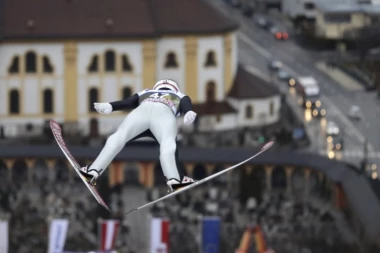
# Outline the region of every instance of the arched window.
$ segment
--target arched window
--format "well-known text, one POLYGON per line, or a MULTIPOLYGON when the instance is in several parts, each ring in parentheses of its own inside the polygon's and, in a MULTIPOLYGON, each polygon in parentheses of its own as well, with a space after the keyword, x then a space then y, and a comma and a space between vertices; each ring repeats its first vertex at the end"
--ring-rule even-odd
POLYGON ((132 92, 131 88, 127 87, 124 87, 122 91, 122 99, 125 99, 131 96, 132 96, 132 92))
POLYGON ((33 73, 37 72, 37 57, 35 53, 33 52, 27 52, 26 55, 25 68, 27 73, 33 73))
POLYGON ((166 57, 165 68, 177 68, 178 66, 177 58, 175 54, 176 53, 170 52, 169 52, 166 57))
POLYGON ((89 101, 88 99, 89 105, 89 109, 88 107, 89 112, 94 112, 96 111, 94 107, 94 103, 97 102, 98 102, 98 89, 96 88, 91 88, 89 92, 89 101))
POLYGON ((98 66, 99 62, 99 57, 96 55, 94 55, 91 60, 90 64, 88 68, 88 72, 92 73, 97 72, 98 72, 99 68, 98 66))
POLYGON ((43 109, 44 113, 53 113, 54 108, 53 101, 53 91, 50 89, 45 89, 43 92, 43 109))
POLYGON ((12 114, 19 114, 20 112, 20 102, 19 91, 15 89, 14 89, 10 91, 9 98, 9 113, 12 114))
POLYGON ((251 105, 247 105, 245 109, 245 116, 248 120, 249 119, 253 118, 253 109, 251 105))
POLYGON ((208 52, 206 58, 205 66, 208 67, 215 67, 216 65, 215 52, 211 50, 209 51, 208 52))
POLYGON ((52 73, 54 71, 53 68, 52 64, 51 64, 50 60, 47 56, 43 56, 43 72, 46 73, 52 73))
POLYGON ((272 102, 274 101, 270 102, 270 115, 273 116, 274 114, 274 102, 272 102))
POLYGON ((116 67, 116 59, 114 51, 108 50, 105 54, 105 71, 109 72, 114 71, 115 71, 116 67))
POLYGON ((206 102, 214 102, 216 99, 216 90, 215 92, 216 87, 215 83, 211 81, 212 82, 208 82, 206 86, 206 102))
POLYGON ((8 73, 11 74, 19 73, 20 69, 19 70, 20 59, 19 61, 19 56, 14 56, 12 60, 10 67, 9 65, 8 73))
POLYGON ((122 58, 122 70, 125 72, 132 72, 133 70, 133 68, 129 60, 129 57, 127 55, 123 55, 122 58))

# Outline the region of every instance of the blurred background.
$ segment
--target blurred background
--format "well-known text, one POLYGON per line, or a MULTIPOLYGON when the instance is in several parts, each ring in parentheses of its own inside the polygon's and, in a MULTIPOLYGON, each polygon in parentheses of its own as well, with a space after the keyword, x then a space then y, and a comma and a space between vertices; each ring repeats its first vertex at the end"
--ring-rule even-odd
POLYGON ((57 0, 0 0, 0 253, 45 253, 110 251, 132 253, 146 252, 219 253, 333 253, 380 252, 380 185, 378 177, 380 162, 380 104, 380 1, 372 0, 57 0), (68 147, 81 165, 89 164, 100 151, 108 136, 116 130, 129 111, 100 115, 94 110, 93 103, 117 101, 153 86, 158 79, 176 80, 183 92, 191 97, 198 116, 194 125, 184 127, 182 117, 178 119, 178 164, 191 178, 200 179, 252 156, 269 140, 275 140, 275 145, 267 152, 247 164, 209 182, 147 209, 124 216, 125 211, 165 195, 167 188, 160 166, 158 145, 150 139, 141 139, 128 144, 120 153, 102 176, 96 188, 113 210, 111 214, 99 206, 69 164, 55 142, 49 126, 51 118, 61 124, 68 147))

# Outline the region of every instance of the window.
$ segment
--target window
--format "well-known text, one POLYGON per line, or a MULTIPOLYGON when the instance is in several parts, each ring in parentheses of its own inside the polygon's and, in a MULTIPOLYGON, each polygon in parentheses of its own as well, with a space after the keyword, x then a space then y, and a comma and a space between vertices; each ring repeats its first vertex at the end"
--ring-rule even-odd
POLYGON ((97 102, 98 102, 98 89, 96 88, 91 88, 89 92, 89 109, 88 107, 89 112, 94 112, 96 111, 94 107, 94 103, 97 102))
POLYGON ((248 120, 249 119, 253 118, 253 109, 251 105, 247 105, 249 106, 246 106, 245 111, 245 116, 248 120))
POLYGON ((211 102, 215 101, 216 97, 215 90, 216 89, 215 84, 214 82, 209 82, 208 84, 207 82, 206 89, 206 102, 211 102))
POLYGON ((128 56, 124 55, 122 57, 122 70, 125 72, 132 72, 133 70, 132 66, 129 60, 128 56))
POLYGON ((125 99, 131 96, 132 96, 132 92, 131 88, 127 87, 124 87, 122 91, 122 99, 125 99))
POLYGON ((351 14, 343 13, 331 13, 329 14, 325 14, 324 17, 324 21, 327 23, 350 23, 351 21, 351 14))
POLYGON ((96 55, 94 55, 91 60, 91 62, 88 68, 88 72, 92 73, 97 72, 98 72, 99 57, 96 55))
POLYGON ((35 53, 33 52, 29 52, 26 54, 26 58, 25 65, 26 63, 26 68, 25 68, 27 73, 35 73, 37 70, 37 57, 35 53))
POLYGON ((19 62, 20 64, 19 56, 14 56, 12 60, 10 67, 9 65, 8 73, 12 74, 17 73, 19 73, 19 62))
POLYGON ((106 51, 105 56, 105 70, 108 72, 115 71, 116 67, 116 61, 115 54, 114 52, 109 50, 110 51, 106 51))
POLYGON ((304 3, 304 9, 306 10, 310 10, 308 11, 313 10, 315 9, 315 7, 314 3, 304 3))
POLYGON ((274 101, 270 102, 270 115, 273 116, 274 114, 274 102, 272 102, 274 101))
POLYGON ((173 52, 169 52, 167 55, 165 64, 165 68, 177 68, 178 66, 178 65, 177 61, 176 56, 173 52))
POLYGON ((207 54, 205 65, 207 67, 212 67, 216 66, 216 62, 215 55, 214 51, 209 51, 207 54))
POLYGON ((47 56, 43 56, 43 72, 46 73, 51 73, 53 72, 53 68, 49 58, 47 56))
POLYGON ((53 107, 53 93, 51 89, 45 89, 43 93, 43 109, 44 113, 53 113, 54 108, 53 107))
POLYGON ((20 113, 20 104, 19 91, 14 89, 10 91, 9 100, 9 110, 10 114, 16 114, 20 113))

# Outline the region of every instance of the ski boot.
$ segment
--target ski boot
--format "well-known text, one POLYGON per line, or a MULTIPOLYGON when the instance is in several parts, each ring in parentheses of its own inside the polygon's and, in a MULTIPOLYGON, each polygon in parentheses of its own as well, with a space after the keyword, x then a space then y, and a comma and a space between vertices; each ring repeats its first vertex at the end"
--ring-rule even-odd
POLYGON ((86 166, 79 169, 79 170, 81 174, 82 175, 84 176, 87 182, 93 186, 97 185, 96 184, 96 179, 98 178, 99 174, 99 172, 98 171, 94 169, 88 170, 88 166, 86 166))
POLYGON ((173 178, 167 181, 167 184, 169 187, 168 193, 173 192, 178 190, 189 185, 193 184, 195 181, 191 178, 184 176, 181 183, 179 180, 173 178))

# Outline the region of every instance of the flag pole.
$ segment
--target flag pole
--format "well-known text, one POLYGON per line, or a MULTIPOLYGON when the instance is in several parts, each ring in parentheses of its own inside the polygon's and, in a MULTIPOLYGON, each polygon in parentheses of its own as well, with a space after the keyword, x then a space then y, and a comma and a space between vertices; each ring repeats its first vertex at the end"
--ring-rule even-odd
POLYGON ((101 232, 102 234, 101 228, 102 218, 98 218, 97 221, 98 225, 97 223, 97 233, 98 249, 99 251, 103 250, 101 248, 101 239, 102 237, 101 232))

